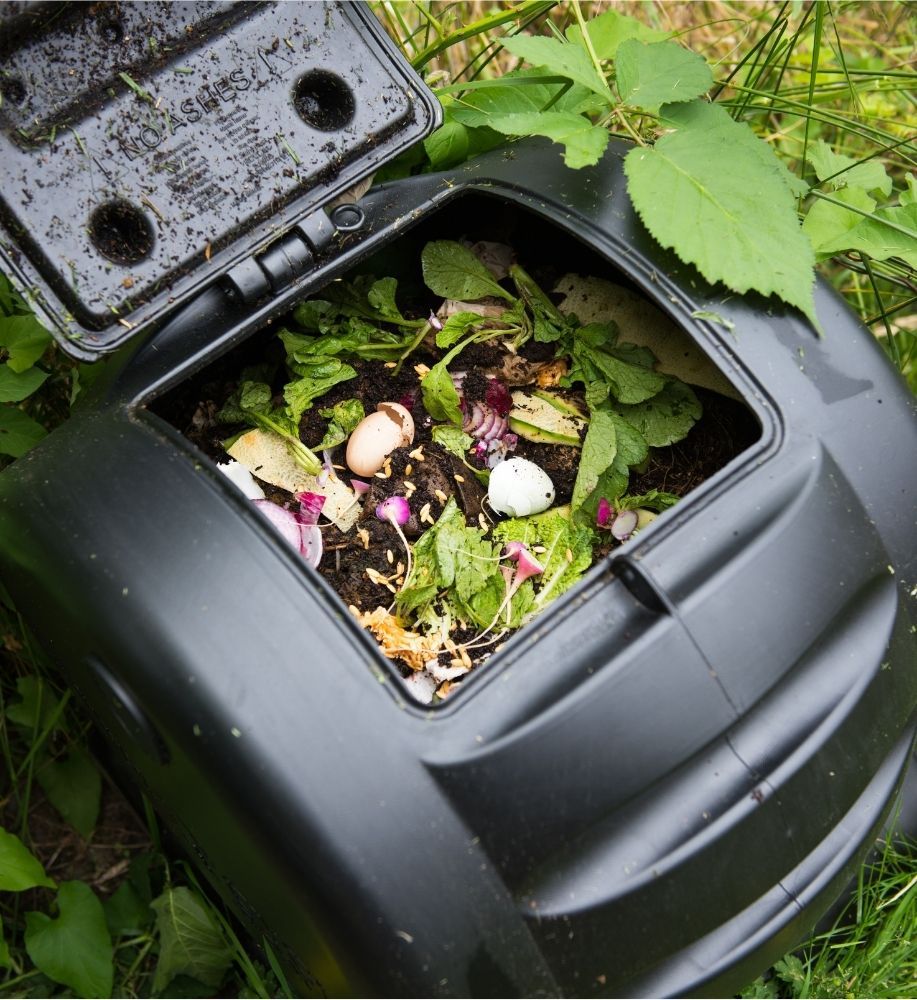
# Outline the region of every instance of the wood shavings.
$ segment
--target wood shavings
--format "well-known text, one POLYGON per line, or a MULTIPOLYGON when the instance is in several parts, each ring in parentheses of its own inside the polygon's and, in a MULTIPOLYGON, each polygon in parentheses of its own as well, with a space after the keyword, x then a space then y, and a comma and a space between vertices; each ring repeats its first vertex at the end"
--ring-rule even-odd
POLYGON ((424 636, 404 628, 386 608, 378 607, 371 612, 356 613, 357 619, 361 626, 370 630, 379 642, 385 655, 391 659, 399 659, 405 662, 411 670, 421 671, 430 660, 435 658, 441 646, 440 638, 436 634, 424 636))

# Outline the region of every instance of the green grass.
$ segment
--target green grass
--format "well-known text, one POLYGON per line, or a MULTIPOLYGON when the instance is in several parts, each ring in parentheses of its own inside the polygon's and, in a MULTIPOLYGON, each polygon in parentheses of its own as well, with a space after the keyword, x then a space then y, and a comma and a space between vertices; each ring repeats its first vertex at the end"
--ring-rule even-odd
MULTIPOLYGON (((72 979, 89 954, 111 954, 111 992, 123 996, 148 996, 157 991, 188 995, 289 996, 281 974, 209 901, 191 871, 161 848, 152 812, 139 821, 86 755, 89 722, 11 608, 0 601, 0 824, 34 854, 55 886, 0 892, 0 993, 7 996, 67 996, 76 991, 48 977, 33 960, 40 952, 33 932, 47 916, 55 918, 60 883, 77 882, 89 889, 82 928, 102 913, 102 923, 77 948, 71 927, 63 926, 64 973, 72 979), (176 924, 168 915, 180 913, 206 943, 199 964, 184 963, 173 946, 176 924)), ((715 67, 714 95, 776 149, 790 169, 816 186, 817 193, 799 201, 801 219, 821 200, 835 198, 844 173, 818 180, 808 157, 820 141, 852 161, 847 169, 877 161, 892 181, 892 192, 877 199, 875 212, 902 200, 917 163, 914 136, 913 5, 897 3, 747 3, 648 4, 633 2, 615 7, 663 31, 671 32, 715 67)), ((862 869, 852 901, 833 930, 818 935, 745 990, 743 997, 901 997, 914 995, 917 978, 917 879, 914 846, 882 842, 877 859, 862 869)), ((375 12, 433 86, 452 89, 455 84, 501 75, 517 63, 499 43, 503 35, 529 29, 556 35, 580 16, 587 19, 605 8, 598 4, 496 3, 409 3, 378 0, 375 12)), ((917 273, 908 261, 850 250, 828 257, 819 266, 877 338, 913 389, 917 384, 917 273)), ((67 419, 70 406, 98 369, 74 366, 27 324, 28 311, 0 280, 0 364, 24 383, 41 382, 40 388, 10 400, 0 418, 14 409, 22 446, 67 419)), ((628 119, 627 127, 652 142, 653 122, 628 119)))

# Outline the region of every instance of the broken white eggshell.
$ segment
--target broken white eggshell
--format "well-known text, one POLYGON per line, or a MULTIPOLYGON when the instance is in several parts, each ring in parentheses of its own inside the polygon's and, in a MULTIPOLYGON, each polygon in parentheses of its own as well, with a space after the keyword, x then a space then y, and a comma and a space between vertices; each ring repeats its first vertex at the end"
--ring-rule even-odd
POLYGON ((554 485, 546 472, 534 463, 522 458, 512 458, 499 463, 490 473, 488 497, 490 505, 497 512, 515 517, 525 516, 542 512, 550 507, 555 497, 554 485))
POLYGON ((248 468, 232 458, 228 463, 218 463, 217 468, 244 493, 249 500, 263 500, 265 496, 264 492, 254 479, 248 468))
POLYGON ((351 433, 346 450, 346 464, 358 476, 371 476, 382 469, 386 458, 396 449, 410 445, 414 437, 414 421, 409 411, 401 404, 390 402, 379 403, 376 411, 363 419, 351 433))

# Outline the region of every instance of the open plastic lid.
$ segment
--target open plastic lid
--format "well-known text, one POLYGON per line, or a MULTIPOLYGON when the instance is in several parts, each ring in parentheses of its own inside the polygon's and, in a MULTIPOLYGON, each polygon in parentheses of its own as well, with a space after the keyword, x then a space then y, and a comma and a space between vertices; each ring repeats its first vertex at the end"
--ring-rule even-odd
POLYGON ((361 2, 210 2, 10 3, 0 9, 0 266, 51 322, 65 351, 83 359, 107 352, 145 329, 213 279, 249 257, 431 131, 439 122, 439 106, 361 2))

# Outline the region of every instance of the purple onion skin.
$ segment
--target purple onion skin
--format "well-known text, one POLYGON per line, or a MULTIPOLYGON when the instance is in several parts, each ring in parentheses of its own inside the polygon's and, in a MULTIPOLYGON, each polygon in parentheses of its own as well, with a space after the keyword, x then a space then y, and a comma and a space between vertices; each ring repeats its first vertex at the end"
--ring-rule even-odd
POLYGON ((300 504, 300 513, 298 519, 301 524, 306 525, 316 525, 326 499, 323 495, 306 492, 302 492, 296 496, 300 504))
POLYGON ((497 379, 493 378, 488 380, 488 386, 485 395, 485 403, 490 407, 502 418, 506 418, 512 407, 512 400, 509 392, 504 383, 497 379))
POLYGON ((399 526, 406 524, 412 515, 407 499, 399 496, 391 496, 377 506, 375 512, 377 518, 382 521, 393 522, 399 526))
POLYGON ((350 483, 356 495, 361 496, 368 492, 370 488, 370 484, 362 480, 356 479, 351 479, 350 483))

